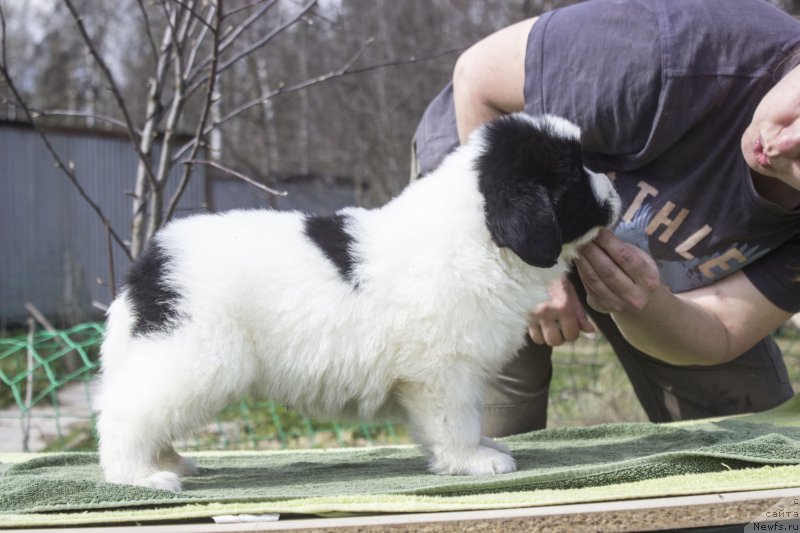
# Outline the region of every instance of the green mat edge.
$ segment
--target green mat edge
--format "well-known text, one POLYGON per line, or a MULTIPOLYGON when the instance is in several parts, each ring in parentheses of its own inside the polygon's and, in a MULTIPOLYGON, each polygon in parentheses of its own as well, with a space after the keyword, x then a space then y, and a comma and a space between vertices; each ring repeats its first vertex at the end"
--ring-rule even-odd
POLYGON ((800 487, 800 465, 774 467, 770 466, 721 472, 672 476, 610 486, 590 487, 580 489, 521 491, 450 497, 402 495, 368 495, 298 499, 257 503, 193 504, 172 507, 85 512, 14 514, 0 515, 0 528, 113 524, 133 522, 174 521, 206 518, 229 514, 282 514, 339 515, 370 513, 415 513, 501 509, 615 501, 800 487))

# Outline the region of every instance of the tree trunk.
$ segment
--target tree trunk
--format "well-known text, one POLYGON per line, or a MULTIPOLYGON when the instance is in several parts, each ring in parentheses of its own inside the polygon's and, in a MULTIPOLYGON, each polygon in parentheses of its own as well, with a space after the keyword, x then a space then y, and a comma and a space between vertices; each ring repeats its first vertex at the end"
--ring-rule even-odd
MULTIPOLYGON (((156 130, 162 114, 160 108, 160 99, 174 41, 172 32, 169 25, 165 32, 158 58, 156 76, 150 79, 145 116, 145 121, 140 144, 140 149, 146 160, 151 157, 156 130)), ((148 240, 147 229, 147 194, 152 193, 146 166, 149 162, 140 160, 137 166, 133 202, 133 212, 131 230, 131 254, 135 259, 140 254, 148 240)))

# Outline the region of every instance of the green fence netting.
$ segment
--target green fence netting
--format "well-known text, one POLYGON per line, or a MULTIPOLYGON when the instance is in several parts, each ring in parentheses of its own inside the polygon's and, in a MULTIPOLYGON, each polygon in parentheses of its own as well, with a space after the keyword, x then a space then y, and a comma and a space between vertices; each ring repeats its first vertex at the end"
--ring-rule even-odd
POLYGON ((45 420, 54 433, 50 438, 65 446, 68 426, 62 412, 62 402, 58 395, 68 384, 77 389, 84 399, 81 408, 69 415, 70 423, 74 419, 92 421, 88 407, 91 375, 97 364, 97 350, 102 334, 102 325, 90 323, 63 330, 30 332, 26 335, 0 339, 0 420, 18 420, 18 426, 3 424, 4 447, 14 449, 16 444, 23 452, 31 449, 31 435, 34 420, 45 420))
MULTIPOLYGON (((38 330, 0 339, 0 451, 90 450, 95 448, 94 417, 90 409, 93 377, 98 367, 98 352, 103 330, 102 324, 88 323, 65 329, 38 330)), ((257 449, 353 446, 402 443, 410 441, 402 424, 360 424, 312 420, 271 401, 243 401, 227 407, 214 422, 186 441, 175 443, 181 449, 257 449)), ((625 374, 606 342, 600 336, 584 336, 578 341, 554 351, 548 415, 548 426, 587 425, 608 422, 641 421, 646 419, 625 374)), ((796 390, 800 390, 800 334, 794 329, 786 329, 776 334, 796 390)))

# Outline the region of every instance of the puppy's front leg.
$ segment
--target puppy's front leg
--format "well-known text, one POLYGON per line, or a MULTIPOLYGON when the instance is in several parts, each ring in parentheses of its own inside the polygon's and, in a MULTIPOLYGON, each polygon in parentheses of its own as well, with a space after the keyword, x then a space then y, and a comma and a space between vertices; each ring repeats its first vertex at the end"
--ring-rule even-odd
POLYGON ((482 437, 480 433, 483 395, 485 383, 473 376, 469 369, 456 365, 449 365, 446 372, 427 376, 424 381, 404 384, 401 391, 401 402, 407 410, 409 427, 416 442, 422 446, 431 456, 429 466, 432 471, 439 474, 460 475, 475 475, 505 473, 517 470, 515 462, 504 445, 482 437))

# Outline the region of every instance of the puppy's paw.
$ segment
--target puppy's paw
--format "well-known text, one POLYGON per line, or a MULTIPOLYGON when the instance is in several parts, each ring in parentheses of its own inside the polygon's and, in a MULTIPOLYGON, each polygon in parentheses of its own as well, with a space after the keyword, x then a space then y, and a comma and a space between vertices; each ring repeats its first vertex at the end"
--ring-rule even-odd
POLYGON ((163 470, 142 477, 136 476, 113 474, 105 476, 106 482, 115 484, 139 486, 149 488, 168 491, 178 493, 182 491, 182 485, 178 474, 171 471, 163 470))
POLYGON ((182 491, 182 485, 178 475, 176 473, 168 471, 160 471, 143 479, 141 483, 135 483, 146 487, 178 493, 182 491))
POLYGON ((431 462, 431 470, 438 474, 453 475, 483 475, 508 473, 516 470, 515 460, 509 455, 495 448, 481 445, 471 450, 454 453, 442 453, 436 454, 431 462))
POLYGON ((516 464, 514 459, 508 454, 495 447, 479 446, 477 452, 467 466, 466 475, 476 475, 499 474, 516 471, 516 464))
POLYGON ((494 439, 486 437, 481 437, 480 445, 486 447, 493 448, 507 455, 511 455, 511 451, 509 447, 503 443, 495 441, 494 439))

